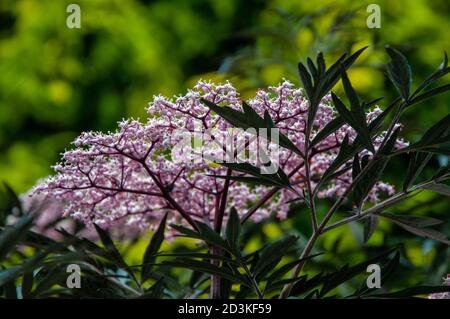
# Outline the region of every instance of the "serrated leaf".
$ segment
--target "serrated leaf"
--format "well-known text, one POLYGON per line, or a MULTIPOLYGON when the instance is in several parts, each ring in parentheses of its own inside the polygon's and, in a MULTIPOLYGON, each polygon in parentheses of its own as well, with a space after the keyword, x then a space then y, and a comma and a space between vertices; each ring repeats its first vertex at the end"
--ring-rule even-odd
POLYGON ((314 121, 318 108, 320 102, 325 95, 332 89, 339 79, 341 66, 347 69, 352 65, 357 58, 366 48, 365 47, 352 54, 349 58, 346 53, 340 57, 329 69, 325 71, 325 62, 321 53, 318 54, 317 58, 318 68, 317 72, 318 76, 318 80, 313 85, 310 75, 303 64, 299 62, 298 66, 300 78, 303 85, 310 104, 308 111, 308 116, 307 129, 310 130, 314 121))

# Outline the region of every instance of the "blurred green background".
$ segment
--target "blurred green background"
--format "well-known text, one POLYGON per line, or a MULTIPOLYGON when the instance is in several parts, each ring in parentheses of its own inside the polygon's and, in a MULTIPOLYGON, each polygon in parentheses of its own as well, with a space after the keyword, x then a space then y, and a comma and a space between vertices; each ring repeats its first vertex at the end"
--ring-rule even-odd
MULTIPOLYGON (((384 51, 385 44, 394 45, 406 55, 412 65, 415 84, 423 79, 440 64, 444 51, 450 51, 450 0, 377 1, 381 8, 381 29, 369 29, 366 25, 368 1, 302 1, 176 0, 172 1, 130 0, 85 0, 71 1, 39 0, 1 0, 0 5, 0 180, 6 181, 19 193, 27 191, 39 179, 51 173, 51 166, 59 160, 59 155, 82 130, 114 130, 117 121, 125 117, 145 117, 145 107, 155 94, 173 95, 182 93, 200 78, 219 81, 229 79, 242 93, 244 98, 251 96, 257 88, 278 83, 283 77, 298 83, 295 64, 322 50, 329 64, 346 50, 354 50, 366 45, 370 46, 349 73, 352 82, 362 96, 368 99, 383 96, 389 102, 396 93, 383 74, 383 67, 388 59, 384 51), (75 2, 81 6, 81 29, 66 28, 66 5, 75 2)), ((409 280, 424 280, 437 284, 446 271, 450 273, 449 250, 430 241, 416 238, 389 224, 383 223, 367 247, 401 243, 406 244, 404 264, 418 273, 409 280)), ((450 95, 448 94, 418 106, 401 120, 408 125, 403 133, 406 138, 414 141, 428 127, 450 111, 450 95)), ((361 251, 361 227, 354 225, 334 232, 323 241, 323 248, 340 253, 321 266, 332 267, 343 263, 353 251, 361 251)), ((394 209, 446 218, 450 208, 450 203, 441 197, 425 192, 413 200, 394 209)), ((271 221, 261 225, 264 229, 260 241, 278 236, 284 231, 299 231, 308 225, 300 208, 291 215, 295 217, 279 225, 271 221)), ((400 183, 405 163, 400 160, 392 163, 387 179, 394 183, 400 183)), ((447 164, 448 158, 440 157, 432 163, 435 167, 447 164)))

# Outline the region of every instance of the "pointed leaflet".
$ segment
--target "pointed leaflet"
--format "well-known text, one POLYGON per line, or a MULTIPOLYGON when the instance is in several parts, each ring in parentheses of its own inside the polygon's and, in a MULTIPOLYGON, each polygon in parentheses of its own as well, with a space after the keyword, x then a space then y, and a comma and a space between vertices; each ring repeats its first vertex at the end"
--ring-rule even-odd
POLYGON ((433 184, 429 184, 423 187, 423 189, 431 190, 438 193, 446 196, 450 196, 450 186, 447 185, 442 183, 431 183, 433 184))
POLYGON ((329 292, 343 283, 356 276, 367 269, 367 266, 371 264, 378 263, 385 259, 395 251, 398 249, 392 249, 377 256, 351 267, 347 265, 343 267, 338 271, 327 275, 323 277, 323 285, 321 291, 320 289, 319 297, 323 297, 329 292))
POLYGON ((404 299, 409 298, 420 295, 428 295, 433 293, 450 292, 450 286, 417 286, 408 288, 398 291, 390 293, 378 293, 365 296, 365 298, 382 298, 386 299, 390 298, 397 299, 404 299))
POLYGON ((33 216, 26 215, 19 219, 19 220, 16 224, 12 226, 8 226, 4 227, 0 233, 0 261, 4 259, 10 251, 12 251, 16 246, 16 245, 32 226, 33 222, 33 216))
MULTIPOLYGON (((266 118, 261 118, 247 103, 243 102, 243 108, 244 112, 237 111, 230 107, 226 106, 222 107, 216 104, 205 99, 201 99, 202 103, 203 103, 212 110, 229 123, 235 127, 244 129, 252 128, 256 129, 258 135, 258 129, 267 129, 267 136, 270 140, 270 129, 275 127, 273 126, 269 127, 268 124, 269 123, 273 124, 273 120, 268 121, 268 116, 270 119, 270 115, 268 113, 263 116, 266 118)), ((278 131, 279 139, 279 145, 296 153, 302 156, 301 152, 285 135, 278 131)))
POLYGON ((358 134, 359 139, 364 145, 368 150, 373 150, 373 146, 371 142, 369 132, 367 128, 367 124, 364 124, 355 117, 353 113, 349 111, 340 99, 332 91, 331 93, 332 99, 335 107, 338 112, 345 122, 349 124, 358 134))
POLYGON ((360 102, 358 97, 356 93, 351 85, 344 67, 341 65, 341 71, 342 81, 344 88, 346 94, 350 102, 351 107, 351 111, 348 111, 347 109, 340 99, 332 92, 332 97, 334 104, 336 108, 339 113, 348 124, 358 133, 358 137, 366 148, 374 153, 374 148, 370 136, 370 132, 368 128, 366 117, 363 105, 360 102))
POLYGON ((419 95, 411 100, 409 104, 411 104, 410 105, 419 103, 424 101, 437 95, 439 95, 446 92, 450 90, 450 84, 446 84, 429 90, 419 95))
MULTIPOLYGON (((386 262, 388 263, 381 269, 381 286, 383 287, 388 280, 390 278, 391 278, 398 268, 400 264, 400 254, 398 250, 390 261, 386 262)), ((360 289, 353 294, 352 296, 363 297, 368 293, 378 290, 378 288, 370 288, 368 287, 366 282, 364 282, 360 289)))
POLYGON ((424 89, 434 82, 450 72, 450 67, 448 67, 448 57, 446 52, 444 52, 444 57, 443 61, 437 70, 434 72, 425 80, 419 85, 413 94, 414 97, 424 89))
POLYGON ((396 152, 408 152, 413 150, 417 150, 428 151, 432 150, 440 145, 450 144, 450 114, 447 115, 437 123, 427 130, 419 141, 409 146, 396 152))
POLYGON ((339 79, 339 72, 341 64, 347 70, 356 59, 366 48, 365 47, 354 53, 354 54, 347 58, 347 54, 342 55, 329 69, 325 71, 325 62, 322 53, 318 53, 317 60, 318 68, 314 67, 310 59, 308 63, 313 70, 312 72, 318 74, 317 79, 313 85, 310 74, 302 63, 297 64, 301 81, 303 85, 310 104, 308 111, 308 130, 311 130, 317 111, 321 99, 329 92, 339 79))
POLYGON ((129 268, 122 256, 114 244, 108 232, 100 227, 96 224, 94 222, 94 226, 110 258, 120 267, 124 269, 133 277, 132 273, 129 268))
POLYGON ((152 267, 151 263, 152 264, 155 260, 158 252, 164 239, 164 233, 166 224, 167 216, 167 212, 162 219, 148 246, 147 247, 143 257, 143 264, 141 270, 141 282, 145 282, 149 278, 152 267))
POLYGON ((282 186, 279 183, 269 179, 260 178, 256 177, 242 176, 238 176, 218 175, 207 175, 214 177, 228 180, 232 180, 249 184, 254 185, 258 185, 273 186, 278 187, 282 186))
POLYGON ((220 267, 212 264, 208 261, 202 261, 190 259, 180 259, 171 261, 165 260, 160 263, 163 265, 174 267, 178 267, 187 269, 191 269, 195 271, 204 272, 212 275, 216 275, 222 278, 228 279, 234 283, 239 283, 251 287, 251 284, 248 278, 236 271, 232 271, 225 267, 220 267))
POLYGON ((311 77, 306 68, 302 63, 298 63, 298 70, 300 78, 301 81, 308 99, 311 105, 314 100, 314 96, 315 94, 313 84, 312 85, 311 77))
MULTIPOLYGON (((387 154, 390 154, 393 147, 397 139, 398 133, 400 128, 397 128, 391 135, 386 143, 383 148, 379 152, 380 156, 376 158, 372 159, 373 163, 371 167, 364 171, 359 181, 355 184, 354 189, 357 191, 353 193, 353 198, 357 205, 358 209, 360 209, 362 204, 374 186, 379 181, 390 158, 387 154)), ((361 166, 361 171, 368 162, 368 156, 363 157, 365 164, 361 166)))
POLYGON ((321 78, 325 74, 326 68, 325 60, 324 59, 322 51, 317 54, 316 60, 318 72, 318 73, 321 78))
POLYGON ((354 154, 354 150, 349 144, 349 142, 348 135, 346 135, 343 140, 337 156, 335 159, 327 169, 323 175, 321 179, 321 184, 326 183, 332 174, 344 164, 348 161, 348 160, 354 154))
MULTIPOLYGON (((356 152, 358 152, 360 148, 360 139, 356 139, 350 146, 348 140, 348 136, 346 136, 341 144, 341 147, 338 155, 330 166, 324 174, 316 188, 317 190, 321 184, 322 185, 328 181, 346 172, 349 167, 345 167, 339 171, 335 172, 338 169, 354 156, 356 152)), ((386 117, 393 109, 399 99, 396 99, 379 115, 368 125, 369 130, 371 135, 374 135, 380 128, 383 122, 386 117)))
POLYGON ((387 66, 387 73, 389 78, 395 86, 405 101, 409 99, 410 88, 412 80, 412 74, 411 69, 406 58, 398 51, 390 46, 386 46, 386 50, 389 55, 391 59, 387 66))
POLYGON ((379 218, 377 216, 373 215, 371 215, 366 218, 364 222, 364 242, 366 243, 371 237, 375 231, 378 226, 379 222, 379 218))
POLYGON ((307 60, 308 69, 309 69, 311 74, 315 84, 316 83, 317 83, 319 79, 319 75, 318 71, 315 66, 312 60, 308 57, 307 60))
POLYGON ((282 258, 286 253, 297 241, 299 237, 293 236, 289 236, 285 238, 268 245, 261 250, 259 258, 254 270, 254 274, 256 278, 262 278, 279 263, 282 258))
POLYGON ((292 262, 290 262, 282 266, 281 267, 270 274, 267 279, 266 290, 271 288, 272 284, 276 285, 278 283, 274 282, 282 277, 292 269, 299 264, 313 258, 323 254, 324 253, 316 253, 318 254, 313 254, 303 258, 298 259, 292 262))
MULTIPOLYGON (((316 134, 310 144, 312 146, 311 147, 315 145, 327 137, 331 134, 335 132, 341 127, 345 124, 345 122, 341 116, 336 116, 336 117, 326 124, 324 128, 316 134)), ((365 107, 368 108, 374 105, 378 102, 384 98, 382 97, 375 99, 368 102, 364 103, 365 107)))
POLYGON ((379 215, 402 223, 405 224, 415 227, 425 227, 437 225, 443 223, 443 221, 438 219, 429 217, 421 216, 402 215, 398 215, 387 213, 381 213, 377 215, 379 215))
POLYGON ((207 225, 203 223, 196 221, 196 224, 198 228, 198 232, 183 226, 176 225, 172 224, 171 227, 173 228, 184 236, 190 238, 199 239, 203 241, 208 244, 217 246, 231 253, 232 251, 226 240, 222 239, 220 235, 207 225))
POLYGON ((239 217, 237 212, 235 208, 233 206, 230 210, 229 218, 228 219, 225 234, 226 232, 226 238, 228 243, 233 250, 235 256, 239 256, 240 254, 240 248, 239 243, 241 226, 239 217))
POLYGON ((279 168, 277 173, 273 174, 262 174, 261 169, 248 163, 235 163, 217 162, 217 164, 224 166, 233 170, 241 172, 254 176, 256 178, 247 178, 244 176, 218 176, 216 177, 233 180, 238 180, 244 182, 254 183, 259 181, 265 185, 279 186, 284 187, 289 186, 289 180, 285 179, 286 174, 279 168))
POLYGON ((419 236, 432 239, 438 241, 447 245, 450 245, 450 241, 447 239, 446 235, 436 230, 428 228, 417 226, 416 222, 411 223, 411 222, 405 219, 400 219, 394 215, 382 214, 379 215, 390 220, 407 231, 419 236))
POLYGON ((325 73, 325 75, 319 85, 318 90, 318 96, 320 99, 328 93, 332 89, 339 79, 341 64, 346 70, 350 67, 360 55, 367 47, 367 46, 358 50, 353 54, 349 57, 347 57, 347 54, 342 55, 325 73))
POLYGON ((409 155, 409 162, 405 179, 403 185, 403 191, 407 191, 414 182, 417 177, 418 177, 432 157, 433 155, 432 153, 416 152, 411 152, 409 155))

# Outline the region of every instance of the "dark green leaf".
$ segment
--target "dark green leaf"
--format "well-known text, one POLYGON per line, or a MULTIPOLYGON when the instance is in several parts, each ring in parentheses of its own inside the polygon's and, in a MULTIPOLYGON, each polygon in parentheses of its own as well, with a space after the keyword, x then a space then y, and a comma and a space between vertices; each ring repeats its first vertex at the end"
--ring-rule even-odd
POLYGON ((386 50, 389 55, 391 59, 387 66, 387 70, 388 76, 399 92, 404 100, 408 100, 409 96, 412 79, 412 74, 411 69, 406 58, 398 51, 390 46, 386 46, 386 50))
MULTIPOLYGON (((398 268, 400 263, 400 253, 397 251, 392 259, 389 261, 387 263, 381 270, 381 287, 385 287, 384 286, 387 282, 389 278, 391 278, 398 268)), ((369 293, 378 289, 379 288, 368 288, 367 284, 365 281, 362 286, 358 291, 353 294, 353 296, 364 297, 365 294, 369 293)))
POLYGON ((425 189, 431 190, 433 191, 446 196, 450 196, 450 186, 440 183, 433 183, 425 186, 422 188, 425 189))
POLYGON ((404 229, 416 235, 423 237, 432 239, 438 241, 447 245, 450 245, 450 241, 447 239, 446 235, 436 230, 417 226, 413 223, 408 222, 410 221, 401 220, 396 216, 393 217, 387 214, 383 214, 379 215, 390 220, 404 229))
POLYGON ((433 155, 432 153, 414 152, 409 153, 409 162, 407 171, 405 179, 403 185, 403 191, 407 191, 421 173, 425 167, 432 157, 433 155))
POLYGON ((275 281, 278 280, 287 273, 299 264, 305 262, 305 261, 313 258, 323 254, 324 253, 316 253, 318 254, 313 254, 307 257, 298 259, 292 262, 286 264, 282 266, 278 269, 276 270, 272 273, 270 275, 267 279, 266 289, 270 289, 270 288, 275 281))
POLYGON ((445 51, 443 61, 437 70, 434 72, 428 77, 418 86, 413 95, 414 96, 415 96, 431 84, 445 75, 450 72, 450 68, 448 66, 448 59, 447 54, 445 51))
MULTIPOLYGON (((271 136, 271 130, 274 126, 268 126, 269 124, 273 125, 273 119, 269 120, 270 116, 267 112, 264 117, 266 118, 261 118, 247 103, 243 102, 243 112, 240 112, 230 107, 222 107, 214 103, 204 99, 200 99, 204 104, 228 122, 235 127, 244 129, 252 128, 256 129, 256 133, 259 134, 259 129, 267 129, 267 139, 272 141, 271 136)), ((285 135, 278 131, 279 141, 279 145, 296 153, 301 156, 303 156, 301 152, 285 135)))
POLYGON ((262 278, 279 263, 282 258, 291 247, 297 242, 298 238, 295 236, 289 236, 285 238, 268 245, 261 250, 258 262, 255 267, 254 274, 256 278, 262 278))
POLYGON ((443 223, 443 221, 435 218, 420 216, 401 215, 397 215, 386 213, 382 213, 378 215, 391 219, 389 220, 395 220, 401 223, 415 227, 426 227, 441 224, 443 223))
POLYGON ((149 277, 152 267, 151 265, 155 260, 158 252, 164 239, 164 233, 166 224, 167 216, 167 212, 162 219, 148 246, 147 247, 145 253, 143 257, 143 265, 141 271, 141 282, 145 282, 149 277))
POLYGON ((24 299, 26 299, 31 293, 33 286, 33 282, 34 276, 32 271, 31 271, 24 274, 22 280, 21 293, 24 299))
POLYGON ((306 68, 302 63, 298 63, 298 69, 301 81, 308 99, 310 102, 313 101, 314 97, 314 90, 313 85, 311 79, 311 77, 306 68))
POLYGON ((378 226, 379 222, 378 217, 374 215, 370 215, 365 219, 364 226, 364 242, 367 242, 371 237, 375 231, 378 226))
POLYGON ((239 257, 240 253, 240 243, 239 245, 241 227, 240 220, 240 219, 236 210, 233 206, 230 210, 229 218, 227 222, 226 231, 226 238, 230 246, 234 251, 234 255, 239 257))
POLYGON ((423 93, 412 99, 409 103, 409 105, 417 104, 435 96, 446 92, 450 90, 450 84, 446 84, 429 90, 423 93))
POLYGON ((33 219, 30 215, 26 215, 19 219, 15 225, 11 226, 6 226, 0 233, 0 261, 4 259, 10 251, 14 249, 16 245, 22 238, 31 227, 33 223, 33 219))
POLYGON ((402 290, 390 293, 380 293, 372 294, 365 297, 378 298, 393 298, 397 299, 402 298, 410 298, 415 296, 432 294, 433 293, 450 292, 450 286, 417 286, 415 287, 407 288, 402 290))
POLYGON ((450 143, 450 114, 441 119, 438 123, 434 124, 431 128, 426 131, 422 137, 418 142, 414 143, 409 146, 398 151, 398 153, 402 153, 416 150, 420 150, 426 152, 435 149, 441 145, 444 145, 450 143))
POLYGON ((347 265, 343 267, 338 271, 327 275, 323 278, 323 286, 319 294, 320 297, 323 297, 329 292, 343 283, 356 276, 362 272, 366 270, 368 265, 380 262, 389 256, 396 249, 392 249, 370 259, 351 267, 347 265))
POLYGON ((209 262, 200 261, 196 260, 191 260, 185 259, 187 260, 164 261, 160 264, 175 267, 179 267, 207 273, 210 274, 219 276, 219 277, 227 279, 235 283, 239 283, 244 285, 251 286, 251 285, 245 276, 242 275, 237 272, 232 272, 227 268, 214 265, 209 262))
MULTIPOLYGON (((355 110, 349 111, 345 106, 341 100, 332 92, 331 94, 334 105, 336 109, 340 115, 345 121, 347 123, 358 133, 358 138, 365 147, 373 153, 375 152, 370 136, 370 132, 366 122, 365 114, 362 118, 360 113, 361 113, 362 107, 360 107, 361 110, 355 110)), ((343 74, 343 80, 345 78, 343 74)))
POLYGON ((347 54, 342 55, 326 72, 325 75, 318 88, 318 97, 320 99, 328 93, 332 89, 339 79, 341 67, 343 65, 346 70, 351 66, 360 55, 367 47, 367 46, 358 50, 353 54, 349 57, 347 57, 347 54))

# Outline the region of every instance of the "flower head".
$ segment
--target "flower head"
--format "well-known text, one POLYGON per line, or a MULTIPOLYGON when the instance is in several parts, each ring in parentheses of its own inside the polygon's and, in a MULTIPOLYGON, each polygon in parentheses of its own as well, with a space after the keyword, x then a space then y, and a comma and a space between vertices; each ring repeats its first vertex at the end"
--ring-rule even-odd
MULTIPOLYGON (((196 86, 185 95, 171 99, 160 96, 155 96, 148 109, 149 117, 145 123, 130 119, 120 122, 118 130, 111 133, 85 132, 74 141, 74 148, 65 152, 61 163, 55 166, 56 175, 48 178, 35 188, 35 192, 44 194, 63 203, 63 213, 89 225, 95 223, 107 228, 122 222, 141 230, 151 228, 168 212, 172 222, 199 220, 208 224, 213 222, 224 188, 224 180, 216 177, 225 175, 227 169, 208 160, 193 160, 174 158, 173 151, 186 136, 182 132, 191 133, 185 146, 193 153, 199 152, 213 157, 224 151, 223 147, 232 126, 204 105, 200 99, 205 99, 218 105, 242 111, 242 103, 238 93, 230 83, 216 85, 205 81, 199 81, 196 86), (210 140, 196 143, 196 135, 206 133, 210 140)), ((284 81, 280 84, 258 92, 248 103, 261 117, 268 112, 281 133, 287 136, 300 150, 304 150, 306 121, 309 106, 302 89, 296 88, 290 81, 284 81)), ((251 216, 255 220, 265 219, 274 211, 279 218, 285 218, 289 210, 289 202, 298 197, 305 187, 305 176, 304 159, 286 149, 281 149, 276 153, 278 166, 288 175, 293 189, 283 189, 251 216)), ((344 125, 339 129, 325 138, 313 148, 309 161, 312 175, 312 187, 316 187, 316 182, 335 159, 346 135, 353 142, 357 134, 350 126, 344 125)), ((228 194, 227 208, 235 207, 241 215, 272 189, 268 186, 253 186, 232 180, 226 190, 228 194)), ((311 134, 312 138, 337 116, 329 95, 320 104, 311 134)), ((351 171, 347 171, 318 192, 319 197, 341 196, 352 181, 351 171)), ((393 194, 393 186, 379 181, 370 192, 367 201, 376 202, 380 193, 393 194)), ((376 107, 365 115, 368 122, 372 121, 382 110, 376 107)), ((373 141, 375 149, 379 147, 385 133, 380 133, 373 141)), ((252 134, 245 134, 238 137, 232 136, 232 141, 240 143, 252 134)), ((397 140, 397 148, 406 145, 405 141, 397 140)), ((363 150, 360 155, 372 155, 369 151, 363 150)), ((243 175, 233 171, 233 175, 243 175)))

